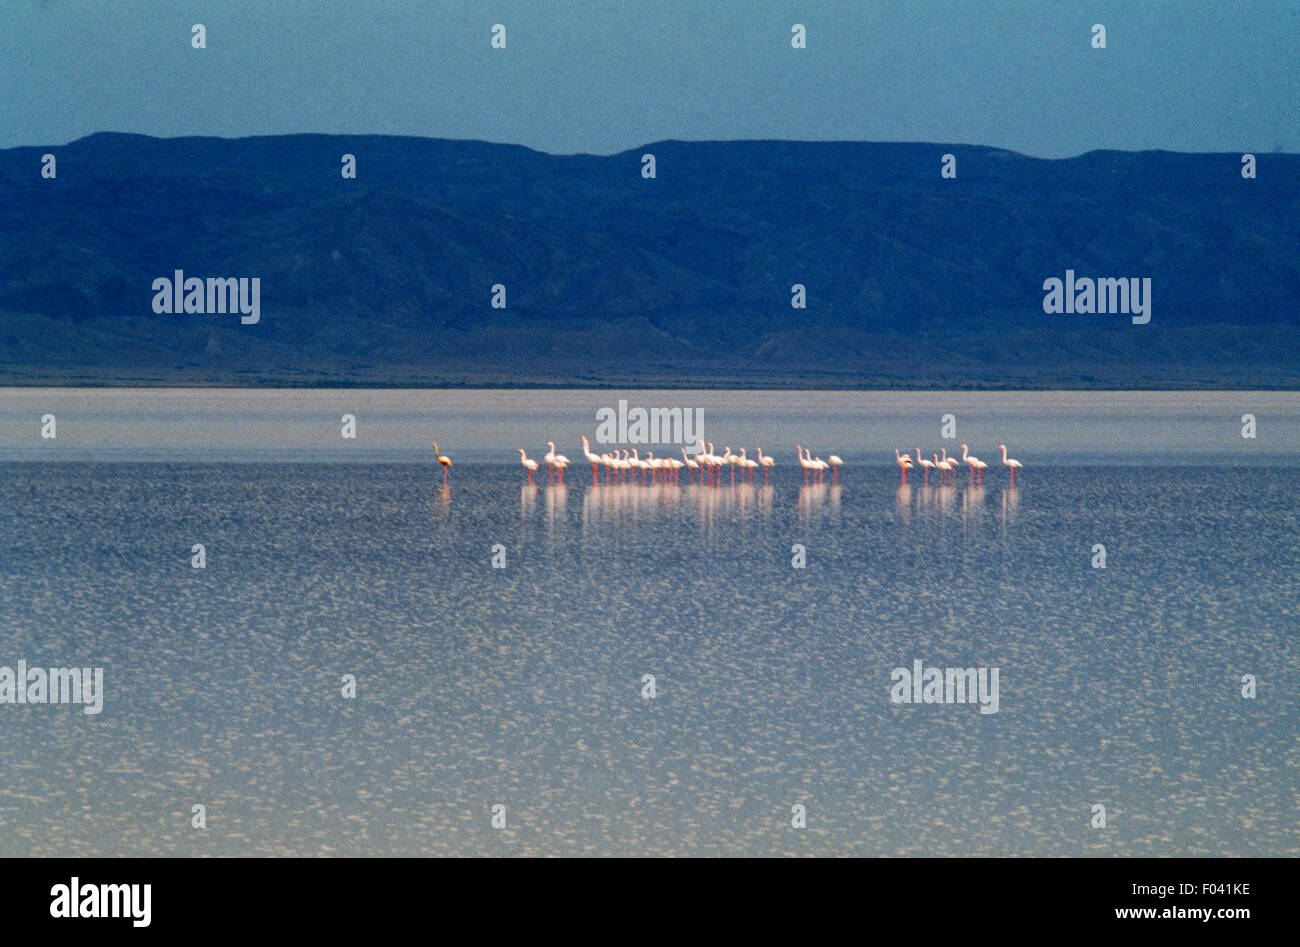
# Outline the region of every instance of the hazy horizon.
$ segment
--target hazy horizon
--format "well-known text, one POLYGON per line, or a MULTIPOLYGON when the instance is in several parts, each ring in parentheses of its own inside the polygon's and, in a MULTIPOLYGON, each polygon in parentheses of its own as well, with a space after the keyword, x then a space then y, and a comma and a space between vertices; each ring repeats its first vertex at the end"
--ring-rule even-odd
MULTIPOLYGON (((391 138, 466 143, 479 143, 497 146, 522 148, 535 153, 551 157, 585 157, 606 158, 637 151, 646 147, 667 142, 685 144, 738 143, 892 145, 928 145, 961 148, 984 148, 1006 152, 1026 158, 1049 161, 1063 161, 1098 152, 1113 152, 1126 154, 1163 153, 1200 156, 1211 155, 1237 155, 1238 151, 1186 151, 1167 148, 1097 148, 1075 154, 1046 157, 991 144, 962 141, 938 141, 830 138, 822 139, 772 138, 670 138, 641 141, 614 152, 574 151, 548 151, 515 141, 499 141, 481 138, 459 138, 431 135, 331 132, 304 132, 238 135, 202 134, 150 135, 137 132, 104 128, 71 139, 0 147, 0 151, 47 147, 65 147, 98 135, 117 135, 148 138, 163 141, 195 139, 233 142, 252 139, 296 137, 391 138)), ((1300 154, 1299 149, 1275 149, 1267 153, 1285 155, 1300 154)))
POLYGON ((1300 81, 1291 65, 1300 36, 1300 4, 1228 7, 1208 2, 1093 3, 1080 10, 1036 0, 963 8, 938 0, 801 8, 770 0, 754 0, 740 13, 721 7, 691 11, 634 0, 614 6, 578 2, 560 9, 531 0, 507 0, 482 11, 388 2, 268 6, 248 0, 198 0, 179 11, 46 0, 24 0, 0 8, 0 79, 15 103, 0 120, 0 148, 55 144, 103 131, 166 137, 239 137, 301 133, 398 135, 517 144, 548 154, 615 154, 648 142, 753 140, 935 142, 995 147, 1041 158, 1066 158, 1095 150, 1264 153, 1300 150, 1293 117, 1300 102, 1300 81), (791 48, 791 27, 798 22, 807 30, 807 48, 791 48), (191 48, 191 27, 200 22, 206 30, 206 49, 191 48), (490 28, 505 25, 507 48, 491 49, 490 28), (1106 26, 1106 49, 1091 48, 1091 27, 1106 26))

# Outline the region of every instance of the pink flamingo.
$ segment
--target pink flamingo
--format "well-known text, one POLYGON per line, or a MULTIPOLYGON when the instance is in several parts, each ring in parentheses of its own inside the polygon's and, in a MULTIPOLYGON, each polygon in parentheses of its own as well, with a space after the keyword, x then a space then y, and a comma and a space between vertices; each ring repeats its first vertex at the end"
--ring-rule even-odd
POLYGON ((903 484, 907 483, 907 476, 908 472, 913 466, 911 459, 905 455, 901 455, 897 448, 895 448, 896 463, 898 464, 901 470, 903 484))
POLYGON ((444 485, 446 485, 448 476, 448 471, 453 465, 450 458, 441 454, 437 445, 434 441, 433 449, 438 462, 442 468, 444 479, 444 485))

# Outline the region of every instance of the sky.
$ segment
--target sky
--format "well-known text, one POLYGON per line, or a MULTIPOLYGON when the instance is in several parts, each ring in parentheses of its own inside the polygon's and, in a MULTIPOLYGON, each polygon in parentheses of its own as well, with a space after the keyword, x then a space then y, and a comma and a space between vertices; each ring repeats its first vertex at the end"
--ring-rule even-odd
POLYGON ((849 0, 840 3, 779 0, 347 0, 4 0, 0 5, 0 147, 61 144, 98 131, 235 137, 287 133, 391 134, 515 143, 551 153, 614 153, 666 138, 919 141, 996 146, 1040 157, 1066 157, 1096 149, 1243 152, 1300 151, 1300 0, 849 0), (489 31, 497 22, 506 26, 506 50, 491 49, 489 31), (1091 48, 1092 24, 1105 24, 1107 49, 1091 48), (791 25, 807 28, 807 49, 791 48, 791 25), (191 26, 206 26, 207 49, 191 48, 191 26))

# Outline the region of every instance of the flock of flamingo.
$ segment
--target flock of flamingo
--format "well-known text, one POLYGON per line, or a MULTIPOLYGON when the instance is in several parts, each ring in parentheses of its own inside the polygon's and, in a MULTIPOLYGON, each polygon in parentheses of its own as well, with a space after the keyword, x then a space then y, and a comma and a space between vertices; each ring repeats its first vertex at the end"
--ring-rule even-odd
MULTIPOLYGON (((648 485, 663 483, 679 483, 680 472, 687 469, 689 482, 695 482, 697 475, 701 484, 717 485, 723 468, 729 468, 731 481, 735 483, 736 469, 740 468, 742 481, 752 481, 755 471, 762 469, 765 475, 775 464, 775 460, 758 449, 756 459, 747 457, 745 448, 741 448, 739 454, 733 454, 728 445, 721 456, 716 454, 712 443, 705 443, 700 451, 692 457, 681 448, 681 460, 674 457, 655 457, 652 451, 641 457, 637 449, 617 450, 611 453, 594 454, 591 450, 588 438, 581 436, 584 460, 592 466, 593 485, 600 484, 599 471, 604 470, 606 484, 636 482, 648 485)), ((547 441, 548 451, 542 458, 547 467, 548 483, 554 480, 562 484, 565 470, 570 462, 566 456, 556 453, 554 443, 547 441)), ((527 472, 529 483, 540 466, 536 460, 528 458, 524 449, 519 447, 520 461, 527 472)), ((838 464, 840 459, 831 457, 838 464)))
MULTIPOLYGON (((924 481, 927 485, 931 470, 938 470, 941 483, 955 481, 957 471, 962 463, 966 463, 970 477, 970 483, 982 485, 982 475, 989 465, 970 453, 966 444, 961 444, 962 458, 947 458, 946 448, 941 448, 939 453, 931 453, 931 459, 922 458, 920 447, 915 448, 916 464, 913 464, 911 457, 895 448, 895 459, 901 470, 902 480, 906 484, 908 472, 919 465, 924 471, 924 481)), ((1010 471, 1010 483, 1014 487, 1016 471, 1024 466, 1017 459, 1007 457, 1007 447, 1003 444, 999 446, 1003 466, 1010 471)))
MULTIPOLYGON (((581 436, 583 456, 592 467, 593 485, 599 484, 599 470, 605 469, 605 483, 677 484, 681 469, 687 469, 689 481, 717 487, 724 467, 730 471, 730 483, 735 484, 737 467, 741 472, 741 482, 752 482, 755 472, 761 469, 766 480, 776 461, 757 447, 756 458, 748 458, 744 447, 735 455, 727 445, 719 456, 711 442, 705 442, 693 457, 681 449, 682 460, 672 457, 656 458, 651 451, 641 458, 636 448, 597 454, 592 452, 587 437, 581 436)), ((931 471, 937 470, 941 483, 954 482, 961 464, 967 464, 971 484, 980 483, 988 464, 970 454, 966 444, 961 444, 962 458, 949 458, 944 447, 927 459, 915 448, 916 460, 895 448, 895 457, 905 485, 909 471, 918 466, 923 469, 926 485, 931 471)), ((829 469, 836 484, 843 461, 838 455, 830 454, 827 460, 812 456, 811 450, 795 445, 798 462, 803 469, 804 481, 821 482, 829 469)), ((549 482, 561 483, 570 459, 556 452, 554 441, 547 441, 548 451, 543 457, 549 482)), ((1014 487, 1016 471, 1024 467, 1019 461, 1007 456, 1007 447, 999 444, 1003 466, 1008 469, 1014 487)), ((517 448, 530 485, 540 463, 528 457, 524 448, 517 448)), ((434 442, 434 454, 443 471, 444 485, 453 464, 450 458, 442 454, 434 442)))

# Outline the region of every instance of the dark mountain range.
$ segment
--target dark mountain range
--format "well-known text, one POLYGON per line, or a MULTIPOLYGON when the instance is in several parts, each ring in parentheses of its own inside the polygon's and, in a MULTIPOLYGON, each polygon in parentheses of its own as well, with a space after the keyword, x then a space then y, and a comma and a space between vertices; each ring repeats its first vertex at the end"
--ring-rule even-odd
POLYGON ((1300 387, 1300 155, 1259 154, 1257 180, 1242 179, 1240 155, 1094 152, 1069 160, 1039 160, 996 149, 936 144, 666 141, 610 157, 545 155, 517 146, 429 139, 303 135, 232 140, 97 134, 65 146, 0 150, 0 383, 13 384, 642 385, 848 387, 1300 387), (238 315, 155 314, 153 282, 178 270, 189 276, 260 278, 260 322, 242 326, 238 315), (1071 269, 1080 277, 1150 277, 1150 324, 1134 326, 1125 314, 1046 314, 1043 283, 1071 269), (940 177, 942 154, 956 155, 958 178, 940 177), (344 153, 357 155, 357 179, 339 175, 344 153), (41 178, 41 155, 57 156, 57 178, 41 178), (807 309, 790 307, 794 283, 806 285, 807 309), (491 286, 505 285, 507 309, 491 308, 491 286), (655 155, 657 178, 643 179, 641 155, 655 155))

